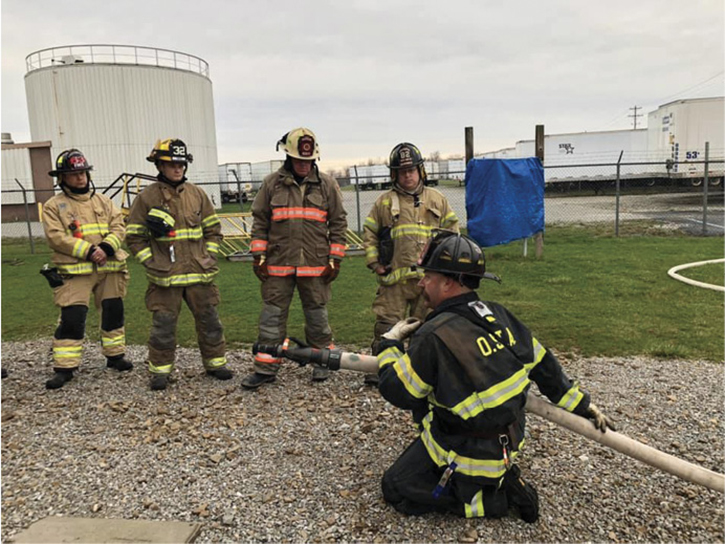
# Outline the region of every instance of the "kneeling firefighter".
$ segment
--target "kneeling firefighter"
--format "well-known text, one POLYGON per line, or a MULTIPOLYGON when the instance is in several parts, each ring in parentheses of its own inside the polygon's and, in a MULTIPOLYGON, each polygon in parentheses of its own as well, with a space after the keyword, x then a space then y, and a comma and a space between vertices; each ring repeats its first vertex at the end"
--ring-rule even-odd
POLYGON ((233 373, 227 366, 225 338, 217 309, 221 296, 214 280, 219 271, 217 257, 222 239, 221 223, 206 192, 186 179, 188 164, 194 161, 184 142, 178 139, 167 139, 156 143, 147 160, 154 163, 158 171, 157 181, 143 190, 133 202, 128 221, 128 246, 145 268, 149 284, 146 294, 146 307, 154 316, 148 344, 148 366, 152 376, 150 386, 152 390, 165 390, 175 362, 177 324, 182 301, 186 302, 195 320, 198 344, 206 374, 220 380, 232 379, 233 373))
POLYGON ((60 321, 54 335, 53 344, 54 376, 46 382, 47 389, 57 389, 72 379, 81 362, 87 312, 91 292, 101 315, 101 333, 102 353, 107 357, 107 366, 122 372, 133 369, 133 364, 125 358, 124 299, 129 276, 126 264, 127 254, 121 248, 126 232, 121 211, 104 195, 95 192, 89 173, 93 168, 78 149, 69 149, 59 154, 50 175, 57 178, 62 192, 49 199, 44 205, 42 221, 48 243, 53 252, 53 269, 46 265, 41 271, 53 288, 54 302, 61 310, 60 321))
POLYGON ((513 506, 525 521, 534 522, 538 517, 538 499, 535 489, 523 480, 515 462, 524 439, 526 395, 532 381, 554 403, 568 411, 594 420, 595 426, 603 432, 612 424, 590 401, 590 397, 566 376, 558 360, 537 341, 526 327, 499 303, 480 301, 475 291, 483 278, 499 279, 485 271, 484 253, 474 241, 463 235, 442 231, 433 237, 417 263, 426 272, 419 283, 428 306, 433 310, 422 325, 414 320, 402 321, 382 337, 379 356, 379 389, 384 398, 396 406, 412 411, 414 419, 421 427, 421 435, 384 474, 382 484, 384 499, 400 512, 413 515, 436 511, 445 511, 468 517, 503 517, 513 506), (405 352, 402 341, 412 334, 409 347, 405 352))

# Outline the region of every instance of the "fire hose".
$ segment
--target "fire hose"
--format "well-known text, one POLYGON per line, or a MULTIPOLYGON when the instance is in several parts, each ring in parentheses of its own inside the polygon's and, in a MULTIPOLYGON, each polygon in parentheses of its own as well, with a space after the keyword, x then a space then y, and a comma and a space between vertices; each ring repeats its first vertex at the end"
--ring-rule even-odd
MULTIPOLYGON (((527 398, 526 407, 528 411, 567 429, 656 468, 685 480, 708 488, 725 494, 725 475, 718 473, 663 452, 612 430, 602 433, 593 426, 590 421, 562 409, 529 392, 527 398)), ((315 348, 309 347, 293 339, 287 339, 284 344, 274 345, 254 344, 253 352, 286 358, 302 365, 310 363, 315 363, 335 371, 343 369, 366 373, 378 373, 378 362, 376 357, 346 352, 339 349, 315 348), (300 347, 289 347, 289 340, 296 342, 300 347)))

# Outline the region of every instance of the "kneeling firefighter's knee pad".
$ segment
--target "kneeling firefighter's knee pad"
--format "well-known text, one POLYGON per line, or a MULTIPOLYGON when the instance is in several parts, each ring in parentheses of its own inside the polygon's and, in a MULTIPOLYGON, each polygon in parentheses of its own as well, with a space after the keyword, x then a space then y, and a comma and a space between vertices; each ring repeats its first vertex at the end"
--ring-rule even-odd
POLYGON ((120 298, 104 299, 101 304, 102 308, 102 321, 101 328, 105 331, 112 331, 120 328, 124 326, 124 309, 123 300, 120 298))
POLYGON ((88 308, 82 305, 74 305, 61 308, 61 315, 60 322, 55 332, 55 339, 65 339, 82 340, 84 337, 86 319, 88 308))
POLYGON ((513 506, 518 509, 521 517, 525 522, 534 523, 539 518, 539 509, 538 494, 535 488, 521 478, 521 471, 517 465, 513 465, 511 469, 506 474, 504 478, 504 484, 509 505, 513 506))

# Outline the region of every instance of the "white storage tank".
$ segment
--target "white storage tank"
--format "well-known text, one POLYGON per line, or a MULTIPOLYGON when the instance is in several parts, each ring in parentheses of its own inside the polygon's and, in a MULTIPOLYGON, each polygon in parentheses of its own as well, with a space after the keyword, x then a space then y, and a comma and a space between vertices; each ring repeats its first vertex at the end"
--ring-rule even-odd
POLYGON ((212 87, 208 65, 203 59, 181 52, 147 47, 114 45, 73 45, 40 50, 26 56, 27 72, 25 78, 32 141, 51 140, 53 159, 64 149, 73 147, 81 149, 94 167, 93 178, 97 188, 106 187, 123 173, 142 173, 156 175, 155 166, 145 160, 157 139, 178 138, 184 140, 195 159, 188 172, 189 180, 201 184, 216 204, 220 205, 217 165, 217 148, 212 87))

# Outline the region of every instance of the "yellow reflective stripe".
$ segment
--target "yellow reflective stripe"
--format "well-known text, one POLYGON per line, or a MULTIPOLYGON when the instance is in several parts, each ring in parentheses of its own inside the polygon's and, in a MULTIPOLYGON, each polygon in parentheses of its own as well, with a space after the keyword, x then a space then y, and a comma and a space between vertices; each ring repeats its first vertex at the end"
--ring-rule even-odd
POLYGON ((72 256, 79 258, 85 258, 86 255, 91 247, 92 244, 81 239, 78 239, 75 243, 72 252, 72 256))
POLYGON ((387 286, 413 278, 418 279, 422 278, 424 274, 422 270, 419 269, 413 270, 409 267, 394 269, 391 273, 384 276, 378 276, 380 283, 387 286))
POLYGON ((378 225, 376 221, 371 217, 368 216, 365 220, 364 223, 364 228, 368 228, 374 232, 375 233, 377 233, 378 229, 378 225))
POLYGON ((411 224, 401 224, 396 226, 392 229, 391 236, 394 239, 400 238, 406 236, 412 236, 429 237, 434 227, 425 225, 411 224))
POLYGON ((126 263, 122 261, 107 261, 105 265, 97 267, 97 271, 100 273, 118 272, 122 271, 126 269, 126 263))
POLYGON ((203 363, 204 367, 208 369, 212 369, 221 367, 227 364, 227 360, 226 357, 220 357, 204 360, 203 363))
POLYGON ((215 242, 211 242, 209 240, 206 244, 207 251, 213 253, 218 253, 220 248, 219 244, 215 242))
POLYGON ((390 347, 387 351, 391 351, 396 358, 393 367, 399 379, 403 384, 406 390, 415 398, 424 398, 433 390, 432 386, 423 381, 413 368, 409 356, 404 353, 400 358, 401 351, 394 347, 390 347))
POLYGON ((121 241, 115 234, 111 233, 103 240, 110 245, 114 250, 114 251, 119 249, 121 245, 121 241))
POLYGON ((163 364, 159 365, 155 365, 150 361, 148 361, 149 369, 150 372, 156 374, 167 374, 171 373, 173 367, 173 363, 163 364))
POLYGON ((125 345, 125 335, 114 337, 101 337, 103 347, 121 346, 125 345))
POLYGON ((578 405, 584 397, 583 393, 579 389, 579 383, 575 382, 574 384, 567 392, 557 404, 559 407, 563 408, 568 411, 573 411, 578 405))
POLYGON ((178 229, 175 231, 176 235, 175 237, 163 236, 165 237, 158 237, 157 240, 162 241, 169 241, 192 240, 197 240, 203 238, 203 231, 201 227, 195 227, 187 229, 178 229))
POLYGON ((465 504, 465 514, 466 518, 484 517, 483 490, 479 490, 474 496, 470 504, 465 504))
POLYGON ((393 346, 381 352, 378 356, 378 368, 381 369, 389 364, 391 364, 397 361, 398 357, 401 352, 393 346))
POLYGON ((168 213, 160 209, 154 208, 148 212, 148 216, 156 217, 165 221, 169 225, 173 227, 175 224, 175 219, 168 213))
POLYGON ((190 285, 200 283, 210 283, 218 273, 216 270, 215 272, 202 274, 200 273, 184 274, 174 275, 166 277, 161 277, 155 276, 147 272, 147 278, 154 284, 164 287, 190 285))
POLYGON ((82 352, 82 346, 73 346, 69 347, 53 347, 53 353, 54 357, 58 359, 69 358, 76 358, 81 356, 82 352))
POLYGON ((80 263, 73 265, 63 265, 61 264, 57 265, 58 271, 63 274, 76 275, 82 275, 91 274, 93 271, 93 263, 80 263))
POLYGON ((441 223, 441 226, 445 228, 446 227, 458 221, 458 219, 455 213, 451 212, 445 216, 441 223))
POLYGON ((378 257, 379 253, 378 248, 375 246, 370 246, 366 248, 365 249, 365 253, 367 258, 374 258, 378 257))
MULTIPOLYGON (((503 459, 485 460, 466 457, 459 454, 453 450, 447 451, 438 444, 433 437, 430 427, 430 423, 434 413, 430 411, 423 421, 423 431, 421 434, 421 439, 431 459, 440 467, 449 465, 449 459, 454 459, 457 464, 456 472, 472 476, 477 476, 497 479, 502 477, 506 471, 506 466, 503 459)), ((511 451, 509 455, 510 460, 513 461, 518 455, 518 451, 511 451)), ((519 449, 522 448, 523 440, 519 445, 519 449)))
POLYGON ((127 234, 142 235, 143 235, 147 233, 147 229, 145 225, 137 224, 128 224, 127 227, 127 234))
POLYGON ((449 410, 465 420, 476 416, 485 410, 493 408, 501 405, 512 398, 521 394, 526 387, 530 382, 526 369, 521 369, 508 378, 483 391, 477 391, 453 407, 449 408, 449 410))
POLYGON ((146 247, 138 252, 136 256, 141 263, 143 263, 148 260, 152 257, 152 251, 150 247, 146 247))
POLYGON ((205 228, 218 224, 220 224, 220 220, 216 214, 215 214, 208 216, 204 219, 203 219, 201 224, 205 228))
POLYGON ((534 360, 532 363, 528 363, 524 365, 525 370, 530 373, 536 365, 542 361, 547 352, 546 349, 542 346, 536 338, 532 338, 533 342, 534 360))
POLYGON ((109 231, 109 227, 108 223, 90 223, 81 225, 81 230, 84 236, 87 235, 92 235, 99 234, 103 236, 107 235, 109 231))

